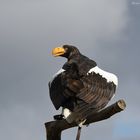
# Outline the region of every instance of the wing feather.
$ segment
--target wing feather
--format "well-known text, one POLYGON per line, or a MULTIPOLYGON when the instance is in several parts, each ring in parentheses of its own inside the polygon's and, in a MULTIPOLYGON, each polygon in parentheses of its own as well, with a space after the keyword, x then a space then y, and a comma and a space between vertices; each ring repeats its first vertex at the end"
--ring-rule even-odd
POLYGON ((83 85, 84 83, 84 88, 79 91, 81 92, 77 93, 76 97, 80 99, 89 104, 93 108, 98 108, 96 109, 100 108, 99 109, 103 107, 107 104, 114 94, 115 92, 115 88, 116 88, 115 84, 112 83, 114 82, 107 82, 107 80, 100 75, 93 72, 89 74, 83 77, 85 78, 82 79, 83 85))

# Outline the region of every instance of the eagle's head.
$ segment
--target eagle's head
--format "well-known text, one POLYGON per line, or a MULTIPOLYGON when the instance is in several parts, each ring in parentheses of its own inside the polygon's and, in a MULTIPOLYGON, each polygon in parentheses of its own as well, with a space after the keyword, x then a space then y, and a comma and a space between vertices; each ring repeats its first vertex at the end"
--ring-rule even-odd
POLYGON ((52 55, 56 57, 59 56, 65 57, 65 58, 69 59, 75 56, 80 54, 79 50, 74 46, 68 45, 62 45, 64 46, 57 47, 52 50, 52 55))

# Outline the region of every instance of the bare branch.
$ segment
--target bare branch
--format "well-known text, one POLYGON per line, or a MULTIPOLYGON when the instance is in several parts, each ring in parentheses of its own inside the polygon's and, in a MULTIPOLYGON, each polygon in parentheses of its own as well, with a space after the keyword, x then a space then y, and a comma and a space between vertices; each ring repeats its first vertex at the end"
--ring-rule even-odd
MULTIPOLYGON (((99 112, 95 114, 90 115, 87 119, 87 120, 84 125, 90 124, 96 122, 104 120, 109 118, 115 114, 119 112, 124 110, 126 106, 125 102, 124 100, 120 100, 115 103, 111 105, 99 112)), ((77 125, 76 123, 70 123, 72 124, 67 123, 67 122, 64 118, 63 120, 57 121, 53 121, 45 123, 46 130, 47 136, 47 140, 61 140, 61 132, 64 130, 74 127, 78 126, 77 125)))

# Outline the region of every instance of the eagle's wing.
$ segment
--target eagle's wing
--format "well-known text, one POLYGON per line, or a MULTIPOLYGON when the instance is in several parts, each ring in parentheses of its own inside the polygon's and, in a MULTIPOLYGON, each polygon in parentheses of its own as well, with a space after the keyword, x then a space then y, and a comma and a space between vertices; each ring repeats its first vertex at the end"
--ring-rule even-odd
POLYGON ((76 96, 77 98, 82 100, 88 104, 90 104, 90 107, 98 111, 99 110, 106 106, 110 99, 114 96, 116 88, 116 85, 112 82, 106 82, 108 81, 99 74, 93 72, 91 73, 87 73, 89 74, 85 76, 81 79, 83 83, 84 87, 84 88, 81 89, 79 93, 76 94, 76 96))
POLYGON ((92 72, 85 76, 80 79, 80 82, 73 80, 74 81, 68 86, 71 91, 75 92, 75 98, 77 99, 77 103, 74 108, 73 111, 73 113, 69 116, 68 121, 71 122, 75 121, 78 124, 82 121, 86 119, 87 117, 88 116, 99 111, 107 105, 110 99, 114 96, 116 88, 116 86, 113 82, 109 82, 99 74, 92 72), (81 85, 81 89, 76 88, 81 81, 83 85, 82 87, 81 85))
POLYGON ((64 89, 62 85, 61 78, 62 74, 64 71, 64 69, 60 69, 53 77, 53 78, 49 83, 49 92, 51 100, 56 109, 59 109, 63 102, 65 102, 66 98, 62 93, 64 92, 64 89))
MULTIPOLYGON (((105 106, 106 106, 110 99, 114 96, 116 88, 116 85, 112 82, 108 82, 107 79, 106 79, 99 74, 92 72, 93 73, 88 73, 88 74, 84 76, 79 79, 75 79, 67 78, 65 86, 65 91, 67 88, 69 94, 64 96, 72 96, 76 98, 77 100, 81 100, 86 103, 91 105, 90 106, 90 107, 95 109, 99 110, 105 106)), ((67 94, 67 92, 64 92, 64 94, 67 94)))
POLYGON ((81 88, 81 82, 78 81, 80 80, 78 80, 73 79, 72 81, 71 77, 73 74, 71 75, 70 73, 63 69, 60 69, 53 77, 53 78, 49 83, 49 92, 51 100, 53 104, 57 110, 62 106, 62 107, 67 108, 71 110, 73 110, 75 103, 75 93, 77 93, 81 88))

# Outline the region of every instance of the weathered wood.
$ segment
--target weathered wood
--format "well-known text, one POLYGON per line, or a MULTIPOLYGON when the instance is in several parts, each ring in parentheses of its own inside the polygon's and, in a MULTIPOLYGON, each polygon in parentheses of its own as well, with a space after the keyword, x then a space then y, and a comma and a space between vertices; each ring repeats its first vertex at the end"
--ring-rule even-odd
MULTIPOLYGON (((100 121, 110 118, 111 116, 119 112, 124 110, 126 106, 125 102, 124 100, 120 100, 115 103, 107 107, 101 111, 95 114, 90 115, 87 119, 87 121, 83 124, 85 125, 100 121)), ((78 126, 77 125, 76 123, 68 124, 66 120, 64 118, 63 120, 55 121, 53 121, 45 123, 46 131, 47 140, 61 140, 61 132, 64 130, 74 127, 78 126)))

